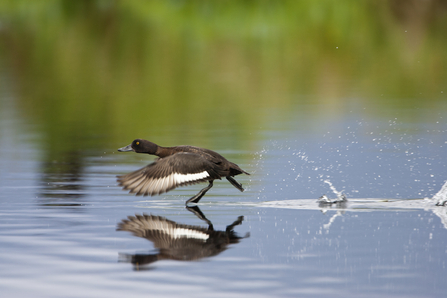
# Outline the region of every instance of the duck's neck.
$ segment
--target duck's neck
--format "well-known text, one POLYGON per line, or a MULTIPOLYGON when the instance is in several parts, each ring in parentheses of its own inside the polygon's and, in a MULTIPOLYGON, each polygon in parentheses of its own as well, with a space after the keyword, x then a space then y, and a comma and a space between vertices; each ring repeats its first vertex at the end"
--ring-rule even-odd
POLYGON ((173 148, 168 147, 164 147, 158 146, 157 151, 156 149, 155 155, 161 158, 163 158, 167 156, 172 155, 174 150, 173 149, 173 148))

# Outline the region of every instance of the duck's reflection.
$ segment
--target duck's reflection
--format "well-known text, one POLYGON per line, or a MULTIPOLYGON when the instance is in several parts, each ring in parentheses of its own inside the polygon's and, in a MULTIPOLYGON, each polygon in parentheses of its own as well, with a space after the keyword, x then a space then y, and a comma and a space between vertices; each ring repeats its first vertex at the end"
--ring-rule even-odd
POLYGON ((248 237, 248 233, 243 237, 238 236, 234 231, 234 227, 241 224, 243 220, 243 216, 239 216, 233 223, 227 226, 225 231, 218 231, 214 230, 212 223, 208 220, 198 207, 185 207, 207 223, 208 227, 195 226, 182 224, 177 223, 160 216, 143 214, 141 215, 130 216, 119 223, 117 230, 130 232, 135 236, 145 238, 153 243, 158 252, 150 254, 120 254, 120 261, 129 262, 133 264, 137 267, 153 263, 159 260, 168 260, 191 261, 198 260, 203 258, 215 256, 226 250, 229 244, 234 244, 239 243, 240 239, 248 237))

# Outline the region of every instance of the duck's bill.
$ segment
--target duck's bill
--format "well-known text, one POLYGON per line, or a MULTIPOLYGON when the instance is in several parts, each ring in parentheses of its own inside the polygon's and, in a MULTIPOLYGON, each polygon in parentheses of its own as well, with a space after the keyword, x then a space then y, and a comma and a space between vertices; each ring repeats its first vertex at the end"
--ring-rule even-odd
POLYGON ((129 145, 118 149, 119 152, 124 152, 133 151, 132 146, 131 148, 131 144, 129 145))

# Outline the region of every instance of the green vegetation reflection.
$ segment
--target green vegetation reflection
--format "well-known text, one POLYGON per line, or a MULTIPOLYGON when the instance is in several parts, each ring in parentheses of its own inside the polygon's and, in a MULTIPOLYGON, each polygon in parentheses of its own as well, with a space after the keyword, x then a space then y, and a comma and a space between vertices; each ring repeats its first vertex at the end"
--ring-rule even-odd
POLYGON ((265 125, 266 113, 273 110, 288 111, 302 103, 311 101, 317 105, 311 112, 318 115, 326 108, 342 105, 349 98, 377 106, 370 112, 380 114, 387 105, 404 108, 435 103, 445 99, 447 74, 447 6, 443 0, 421 1, 414 0, 364 1, 351 0, 329 1, 106 1, 64 1, 52 0, 42 1, 4 0, 0 3, 0 59, 16 83, 17 97, 23 114, 42 130, 48 161, 69 156, 78 156, 80 151, 124 145, 135 137, 151 138, 163 145, 192 144, 213 148, 230 147, 236 149, 248 148, 252 139, 250 132, 265 125), (210 135, 210 128, 223 129, 220 136, 210 135), (162 142, 177 139, 175 144, 162 142))

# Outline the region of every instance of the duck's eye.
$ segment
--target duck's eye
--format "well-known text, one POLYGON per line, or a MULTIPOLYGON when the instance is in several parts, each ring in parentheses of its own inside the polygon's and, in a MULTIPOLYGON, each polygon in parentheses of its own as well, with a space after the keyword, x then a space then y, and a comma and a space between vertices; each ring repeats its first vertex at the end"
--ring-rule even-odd
POLYGON ((139 145, 141 143, 138 141, 137 140, 136 145, 139 145))

